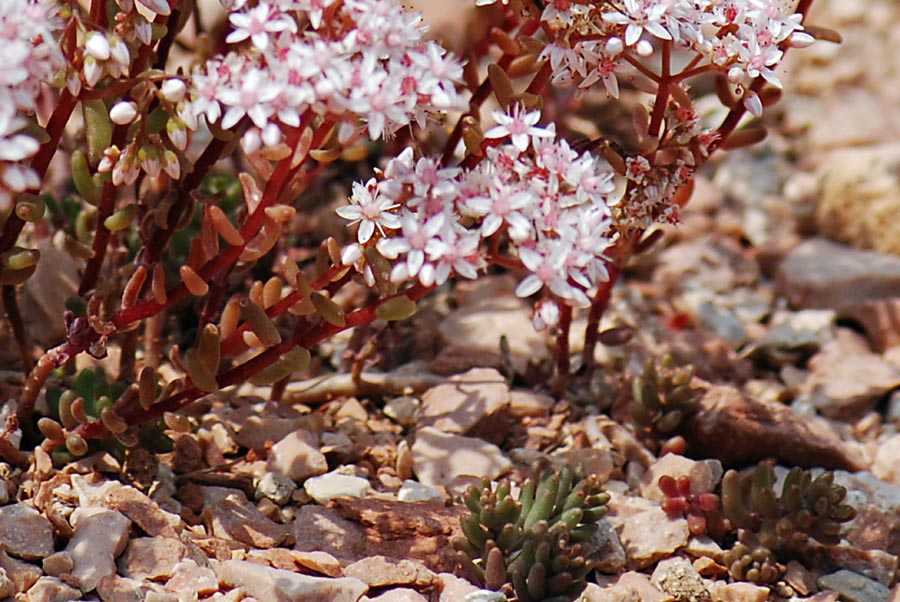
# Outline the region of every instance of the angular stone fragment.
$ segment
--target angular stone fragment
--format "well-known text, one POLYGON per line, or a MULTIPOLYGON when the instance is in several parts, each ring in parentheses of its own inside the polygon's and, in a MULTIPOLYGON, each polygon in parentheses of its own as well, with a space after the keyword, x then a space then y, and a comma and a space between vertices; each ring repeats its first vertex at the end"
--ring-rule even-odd
POLYGON ((148 535, 155 536, 175 537, 176 533, 175 528, 181 525, 181 517, 162 510, 158 504, 148 496, 132 487, 121 485, 110 490, 103 496, 103 503, 107 508, 121 512, 148 535))
POLYGON ((900 257, 869 251, 853 249, 824 239, 817 238, 805 241, 793 249, 785 258, 778 270, 777 287, 794 308, 832 308, 840 313, 869 301, 900 296, 900 257))
POLYGON ((473 368, 465 373, 452 377, 448 382, 432 388, 424 393, 416 422, 419 427, 432 426, 443 432, 478 437, 498 443, 504 438, 512 420, 509 410, 510 400, 510 392, 505 379, 498 371, 492 368, 473 368))
POLYGON ((712 602, 712 596, 703 579, 689 561, 682 557, 677 556, 663 560, 657 564, 651 577, 651 584, 658 590, 671 596, 677 600, 689 600, 693 602, 712 602))
POLYGON ((818 583, 821 588, 837 591, 846 602, 883 602, 890 594, 890 589, 884 585, 854 572, 846 570, 842 570, 820 577, 818 583))
POLYGON ((824 419, 798 415, 788 407, 781 404, 756 401, 730 386, 709 386, 702 398, 697 413, 686 420, 684 433, 693 455, 719 459, 724 465, 743 467, 774 456, 783 464, 807 467, 841 468, 851 470, 861 470, 866 467, 859 449, 846 442, 824 419))
POLYGON ((328 464, 324 455, 319 450, 319 437, 314 433, 301 428, 289 434, 273 445, 269 452, 268 463, 270 469, 285 475, 300 483, 312 476, 323 474, 328 471, 328 464))
POLYGON ((305 568, 329 577, 335 577, 342 576, 343 573, 340 562, 332 555, 321 551, 307 552, 292 550, 292 556, 294 561, 299 565, 305 568))
POLYGON ((686 545, 690 534, 686 520, 682 518, 675 519, 669 518, 659 506, 643 499, 613 494, 609 504, 610 512, 607 518, 619 534, 619 539, 626 552, 629 567, 639 569, 647 567, 663 558, 669 557, 672 553, 686 545))
POLYGON ((247 561, 235 560, 229 560, 222 562, 213 562, 213 568, 217 574, 220 582, 230 587, 240 587, 259 600, 275 602, 320 602, 326 600, 330 602, 357 602, 368 589, 365 583, 357 579, 345 578, 326 578, 314 577, 264 566, 247 561))
POLYGON ((204 510, 203 515, 214 535, 238 541, 252 547, 263 548, 270 548, 280 545, 287 536, 287 529, 271 520, 267 517, 241 495, 231 494, 204 510))
POLYGON ((365 596, 361 599, 361 602, 428 602, 428 599, 414 590, 405 588, 395 588, 388 591, 376 597, 372 598, 365 596))
POLYGON ((458 602, 464 600, 466 595, 478 591, 478 588, 466 580, 449 573, 441 573, 437 576, 440 583, 439 588, 440 595, 439 602, 458 602))
POLYGON ((43 558, 53 553, 53 529, 50 521, 34 508, 27 504, 19 502, 14 504, 0 507, 0 544, 10 555, 20 558, 30 560, 43 558))
POLYGON ((269 471, 264 474, 259 480, 256 486, 256 499, 259 500, 265 498, 270 500, 277 505, 282 506, 290 500, 297 486, 291 478, 281 473, 269 471))
POLYGON ((336 472, 330 473, 308 479, 304 484, 304 491, 318 503, 324 505, 333 498, 348 497, 363 497, 370 491, 371 486, 368 480, 363 478, 336 472))
POLYGON ((159 586, 149 582, 120 576, 115 574, 105 576, 98 584, 97 591, 103 602, 137 602, 149 599, 159 600, 159 586))
POLYGON ((344 570, 345 576, 356 578, 368 584, 369 588, 378 588, 397 585, 408 585, 420 588, 429 587, 435 583, 437 579, 436 575, 422 564, 406 559, 395 559, 382 556, 365 558, 347 566, 344 570))
POLYGON ((181 595, 187 593, 188 597, 209 595, 215 593, 219 588, 218 578, 212 569, 199 566, 194 560, 186 558, 174 565, 171 570, 172 575, 165 585, 165 590, 181 595))
POLYGON ((189 554, 187 546, 178 539, 167 537, 147 537, 132 539, 118 561, 119 575, 138 580, 146 579, 155 580, 166 579, 172 576, 173 567, 189 554))
POLYGON ((631 571, 618 576, 603 578, 598 578, 598 583, 589 583, 581 599, 584 602, 669 602, 672 598, 653 587, 648 576, 642 573, 631 571))
POLYGON ((71 521, 74 527, 74 534, 65 550, 71 555, 74 565, 71 575, 79 581, 84 592, 89 592, 95 589, 102 578, 116 572, 115 557, 122 553, 128 541, 128 530, 131 524, 129 520, 119 512, 97 507, 86 508, 78 507, 72 514, 71 521))
POLYGON ((412 447, 416 475, 421 483, 433 487, 449 485, 455 478, 464 475, 494 479, 511 469, 511 463, 497 446, 480 439, 447 434, 433 427, 424 427, 417 430, 415 442, 412 447))
POLYGON ((713 594, 717 602, 766 602, 769 598, 769 588, 745 582, 733 583, 726 583, 722 581, 717 581, 713 588, 713 594))
POLYGON ((854 349, 840 338, 829 343, 809 361, 810 375, 802 388, 810 393, 810 402, 824 415, 838 419, 851 419, 875 407, 891 390, 900 386, 900 370, 875 354, 854 349))
POLYGON ((58 578, 52 577, 41 577, 27 592, 26 599, 30 602, 72 602, 82 598, 82 592, 66 584, 58 578))
POLYGON ((405 480, 397 493, 397 497, 398 501, 412 503, 426 501, 442 501, 447 497, 436 489, 411 480, 405 480))
POLYGON ((33 564, 18 559, 7 555, 0 545, 0 567, 15 586, 17 592, 23 592, 29 589, 42 575, 41 569, 33 564))

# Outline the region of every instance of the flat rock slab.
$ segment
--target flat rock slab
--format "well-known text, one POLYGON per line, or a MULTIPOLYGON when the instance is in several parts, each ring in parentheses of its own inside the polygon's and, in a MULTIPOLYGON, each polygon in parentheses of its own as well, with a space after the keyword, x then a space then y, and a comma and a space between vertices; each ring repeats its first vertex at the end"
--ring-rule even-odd
POLYGON ((730 386, 709 386, 701 400, 697 413, 685 422, 684 436, 688 440, 692 455, 716 458, 727 466, 743 467, 773 456, 785 465, 861 470, 866 469, 864 457, 860 450, 842 439, 824 419, 797 415, 793 410, 781 404, 756 401, 730 386))
POLYGON ((814 238, 801 243, 788 254, 780 265, 777 275, 777 287, 794 308, 830 308, 839 311, 850 310, 868 301, 900 297, 900 257, 870 251, 853 249, 821 238, 814 238))
POLYGON ((414 470, 420 482, 431 487, 450 485, 456 478, 466 475, 481 478, 495 479, 511 469, 511 463, 497 446, 484 440, 445 433, 433 427, 426 426, 417 430, 416 440, 411 449, 414 460, 414 470))
POLYGON ((846 602, 882 602, 887 599, 891 592, 888 587, 854 572, 846 570, 841 570, 834 573, 820 577, 818 583, 820 587, 838 592, 846 602))
POLYGON ((505 379, 498 371, 492 368, 474 368, 464 373, 453 377, 448 382, 429 389, 423 395, 416 422, 420 427, 432 426, 443 432, 478 437, 497 443, 502 442, 512 421, 510 410, 511 393, 505 379))
POLYGON ((34 508, 24 503, 16 503, 11 505, 0 507, 0 548, 4 548, 12 556, 30 560, 44 558, 54 552, 53 537, 53 529, 50 521, 34 508))
POLYGON ((824 346, 822 350, 810 359, 809 366, 811 373, 809 379, 804 383, 803 390, 809 392, 811 403, 824 415, 838 419, 851 419, 871 410, 892 390, 900 386, 900 370, 877 355, 867 351, 847 350, 840 337, 824 346))
POLYGON ((188 556, 188 547, 177 538, 165 537, 132 538, 118 562, 119 572, 122 576, 137 580, 146 579, 154 580, 167 579, 172 576, 175 565, 188 556))
POLYGON ((349 578, 326 578, 309 576, 285 570, 273 568, 247 561, 235 560, 211 563, 221 583, 233 587, 240 587, 259 600, 278 602, 321 602, 325 600, 332 602, 357 602, 369 588, 365 583, 357 579, 349 578))
POLYGON ((452 571, 458 562, 458 556, 451 544, 453 537, 461 535, 458 518, 469 511, 460 505, 447 506, 442 502, 429 502, 407 503, 390 500, 367 498, 362 499, 342 498, 331 502, 344 518, 363 528, 360 559, 379 556, 418 561, 433 572, 452 571))
POLYGON ((271 520, 263 514, 255 506, 240 495, 231 494, 214 503, 203 512, 203 516, 208 522, 212 533, 218 537, 222 537, 240 542, 253 547, 262 548, 270 548, 280 545, 285 539, 288 533, 287 529, 271 520))

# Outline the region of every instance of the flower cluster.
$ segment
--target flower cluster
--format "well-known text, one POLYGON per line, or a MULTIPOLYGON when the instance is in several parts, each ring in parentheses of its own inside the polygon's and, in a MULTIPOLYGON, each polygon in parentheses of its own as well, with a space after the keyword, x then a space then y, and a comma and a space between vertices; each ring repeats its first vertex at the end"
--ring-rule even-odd
MULTIPOLYGON (((473 279, 486 261, 497 261, 498 248, 504 247, 529 273, 518 286, 517 295, 525 297, 544 290, 559 300, 575 306, 588 305, 588 294, 608 278, 604 253, 611 244, 611 196, 615 189, 612 172, 607 164, 588 153, 578 154, 563 140, 556 140, 555 127, 538 128, 539 112, 526 112, 519 104, 508 112, 494 111, 496 126, 485 133, 488 138, 511 139, 511 143, 487 149, 485 158, 474 169, 444 168, 428 157, 414 160, 412 148, 388 162, 381 179, 355 185, 349 204, 336 210, 341 217, 359 224, 356 245, 374 245, 381 254, 393 262, 392 280, 399 284, 415 278, 426 287, 444 282, 451 273, 473 279)), ((358 248, 347 255, 354 260, 364 255, 358 248)))
POLYGON ((27 189, 36 189, 40 187, 39 175, 21 162, 35 154, 39 147, 37 140, 21 131, 28 123, 27 116, 35 111, 41 84, 53 80, 66 64, 56 41, 57 29, 56 6, 50 3, 31 0, 9 0, 0 3, 0 100, 0 207, 7 208, 14 194, 27 189))
POLYGON ((241 2, 230 2, 237 10, 228 17, 233 30, 225 40, 236 47, 224 57, 215 57, 193 71, 188 98, 178 112, 181 120, 195 130, 201 118, 229 129, 246 117, 262 134, 260 139, 267 144, 278 143, 277 125, 298 126, 302 115, 308 111, 341 122, 344 140, 358 130, 359 119, 365 122, 371 138, 387 137, 412 122, 423 124, 430 115, 465 106, 456 86, 462 75, 462 66, 435 42, 424 41, 420 15, 403 10, 396 0, 348 0, 340 4, 332 0, 262 1, 251 7, 241 2))
MULTIPOLYGON (((812 37, 802 31, 801 16, 792 12, 793 1, 777 0, 618 0, 597 3, 583 3, 566 0, 548 0, 541 18, 552 35, 543 55, 552 62, 555 83, 588 87, 601 80, 610 95, 618 97, 617 69, 654 53, 654 42, 670 41, 675 48, 693 53, 698 58, 690 64, 692 69, 703 66, 726 73, 732 84, 744 87, 760 75, 776 87, 781 85, 773 70, 783 55, 782 44, 789 41, 794 46, 804 46, 812 42, 812 37)), ((755 103, 752 95, 748 94, 747 103, 755 103)))

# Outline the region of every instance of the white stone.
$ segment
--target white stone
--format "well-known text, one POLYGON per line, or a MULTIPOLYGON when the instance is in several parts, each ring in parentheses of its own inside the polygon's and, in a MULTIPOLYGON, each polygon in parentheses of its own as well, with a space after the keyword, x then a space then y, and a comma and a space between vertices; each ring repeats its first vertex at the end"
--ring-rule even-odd
POLYGON ((344 497, 354 497, 359 498, 363 497, 369 492, 371 487, 367 479, 359 477, 333 472, 308 479, 304 484, 304 489, 308 495, 321 505, 326 505, 331 498, 344 497))
POLYGON ((405 480, 397 493, 397 499, 402 502, 440 501, 444 501, 445 497, 441 492, 433 488, 412 480, 405 480))
POLYGON ((348 578, 328 578, 314 577, 240 560, 229 560, 222 562, 210 562, 221 583, 231 587, 240 587, 260 601, 276 602, 357 602, 368 589, 367 585, 358 579, 348 578))

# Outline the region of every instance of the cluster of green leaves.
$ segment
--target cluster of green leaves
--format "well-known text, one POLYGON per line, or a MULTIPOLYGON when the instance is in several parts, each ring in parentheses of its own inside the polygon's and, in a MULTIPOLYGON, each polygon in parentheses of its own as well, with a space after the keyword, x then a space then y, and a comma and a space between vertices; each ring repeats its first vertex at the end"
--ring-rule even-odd
POLYGON ((465 538, 458 538, 453 542, 466 568, 475 581, 489 589, 514 594, 520 602, 569 602, 579 596, 586 586, 586 577, 592 568, 586 545, 598 529, 597 521, 606 514, 609 497, 596 475, 586 476, 568 466, 556 471, 536 471, 533 477, 526 480, 517 493, 512 483, 506 479, 494 486, 487 480, 467 490, 464 500, 471 514, 461 518, 460 522, 465 538))

